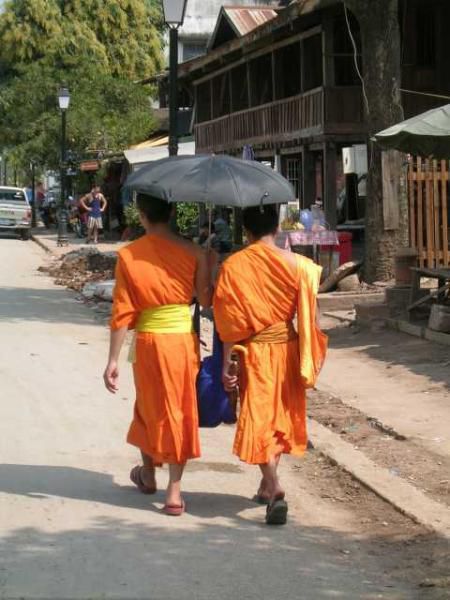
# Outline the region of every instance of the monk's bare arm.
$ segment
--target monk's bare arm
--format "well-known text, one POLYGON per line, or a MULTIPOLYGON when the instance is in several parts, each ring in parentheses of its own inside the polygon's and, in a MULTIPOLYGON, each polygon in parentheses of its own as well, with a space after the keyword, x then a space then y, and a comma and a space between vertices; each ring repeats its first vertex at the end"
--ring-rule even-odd
POLYGON ((100 198, 101 204, 101 212, 105 212, 106 208, 107 208, 107 201, 106 199, 102 194, 100 198))
POLYGON ((211 273, 212 269, 212 265, 215 258, 210 254, 212 252, 198 251, 197 260, 197 267, 195 279, 195 289, 198 302, 205 308, 209 308, 212 303, 213 290, 212 283, 212 277, 211 273))
POLYGON ((104 380, 105 386, 109 392, 114 393, 118 392, 118 381, 119 375, 118 362, 120 354, 128 329, 127 327, 122 327, 122 328, 111 330, 110 337, 110 345, 108 363, 103 376, 104 380))

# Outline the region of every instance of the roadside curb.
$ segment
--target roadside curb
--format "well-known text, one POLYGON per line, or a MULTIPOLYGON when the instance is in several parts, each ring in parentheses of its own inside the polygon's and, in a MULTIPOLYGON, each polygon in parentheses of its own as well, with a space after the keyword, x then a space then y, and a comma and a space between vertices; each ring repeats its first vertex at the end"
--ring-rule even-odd
POLYGON ((385 468, 377 465, 360 451, 331 431, 313 419, 309 419, 309 430, 315 449, 340 467, 358 481, 403 514, 420 524, 447 538, 450 538, 450 510, 442 504, 428 497, 421 491, 397 476, 393 475, 385 468))
POLYGON ((354 314, 350 315, 350 311, 328 311, 323 313, 323 316, 328 317, 342 323, 351 325, 355 322, 355 318, 354 314))
POLYGON ((326 312, 352 310, 354 309, 356 304, 362 304, 369 303, 381 300, 384 298, 384 292, 378 292, 358 293, 350 292, 327 292, 318 294, 318 302, 321 312, 326 312))
POLYGON ((397 319, 387 319, 386 322, 390 329, 397 331, 416 337, 440 344, 450 346, 450 334, 434 331, 424 326, 397 319))
POLYGON ((48 253, 51 254, 53 254, 53 252, 50 247, 45 244, 40 238, 33 234, 31 234, 31 240, 39 246, 48 253))

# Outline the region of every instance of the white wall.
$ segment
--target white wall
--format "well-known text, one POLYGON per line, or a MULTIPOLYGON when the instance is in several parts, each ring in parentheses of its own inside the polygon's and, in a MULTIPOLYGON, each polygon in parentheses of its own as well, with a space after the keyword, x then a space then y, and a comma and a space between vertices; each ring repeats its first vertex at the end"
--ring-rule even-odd
POLYGON ((187 36, 191 37, 196 35, 209 37, 213 32, 221 6, 237 6, 278 5, 278 0, 188 0, 187 5, 184 25, 180 30, 180 37, 187 36))

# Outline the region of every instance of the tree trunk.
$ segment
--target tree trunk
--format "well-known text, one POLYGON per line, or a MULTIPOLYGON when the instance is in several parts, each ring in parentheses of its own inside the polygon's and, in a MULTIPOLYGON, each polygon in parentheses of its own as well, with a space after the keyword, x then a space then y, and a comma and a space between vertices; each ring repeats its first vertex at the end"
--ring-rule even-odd
POLYGON ((368 146, 369 164, 367 186, 366 225, 365 275, 368 282, 389 280, 393 275, 393 259, 397 249, 407 242, 408 221, 407 210, 404 195, 401 191, 401 182, 404 175, 400 164, 395 175, 398 182, 398 194, 397 198, 399 214, 398 224, 394 228, 387 222, 383 208, 382 152, 378 145, 370 140, 373 135, 403 119, 400 90, 401 76, 401 64, 400 33, 398 19, 398 0, 346 0, 345 5, 352 11, 359 23, 361 31, 365 97, 365 108, 369 137, 368 146))

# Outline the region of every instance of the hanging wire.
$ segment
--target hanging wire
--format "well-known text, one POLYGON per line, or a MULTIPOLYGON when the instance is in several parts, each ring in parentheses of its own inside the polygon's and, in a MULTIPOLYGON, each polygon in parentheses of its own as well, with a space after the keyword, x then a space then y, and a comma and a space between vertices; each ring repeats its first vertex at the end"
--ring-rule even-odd
POLYGON ((370 112, 368 97, 366 92, 365 83, 364 79, 360 70, 358 62, 358 51, 355 39, 352 31, 348 14, 348 10, 345 1, 343 4, 344 8, 345 18, 349 36, 353 47, 353 53, 355 68, 358 76, 361 82, 366 111, 367 116, 369 116, 370 112))

